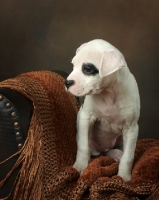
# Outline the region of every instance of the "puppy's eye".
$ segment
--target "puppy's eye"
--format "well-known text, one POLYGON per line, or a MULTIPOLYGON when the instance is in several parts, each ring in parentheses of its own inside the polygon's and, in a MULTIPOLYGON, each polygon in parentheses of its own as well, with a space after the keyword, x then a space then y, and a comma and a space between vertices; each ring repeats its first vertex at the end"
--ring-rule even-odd
POLYGON ((88 73, 92 73, 93 71, 91 67, 89 66, 85 66, 83 70, 83 72, 88 73))
POLYGON ((98 69, 92 64, 90 63, 85 63, 87 64, 84 63, 82 67, 82 72, 86 75, 95 75, 99 73, 98 69))

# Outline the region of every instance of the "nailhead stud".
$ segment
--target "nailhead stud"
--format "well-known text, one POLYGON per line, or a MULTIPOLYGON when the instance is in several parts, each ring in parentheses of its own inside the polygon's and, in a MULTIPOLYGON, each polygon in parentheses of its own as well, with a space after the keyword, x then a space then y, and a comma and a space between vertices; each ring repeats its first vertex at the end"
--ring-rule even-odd
POLYGON ((21 133, 20 132, 16 132, 16 137, 20 137, 21 135, 21 133))
POLYGON ((3 99, 3 96, 1 94, 0 96, 0 101, 4 100, 3 99))
POLYGON ((6 108, 11 108, 11 104, 10 103, 6 103, 6 108))
POLYGON ((23 145, 24 144, 19 143, 18 146, 19 149, 21 149, 23 145))
POLYGON ((18 122, 14 122, 14 127, 17 128, 19 127, 19 123, 18 122))
POLYGON ((16 117, 16 112, 12 112, 11 115, 12 117, 16 117))

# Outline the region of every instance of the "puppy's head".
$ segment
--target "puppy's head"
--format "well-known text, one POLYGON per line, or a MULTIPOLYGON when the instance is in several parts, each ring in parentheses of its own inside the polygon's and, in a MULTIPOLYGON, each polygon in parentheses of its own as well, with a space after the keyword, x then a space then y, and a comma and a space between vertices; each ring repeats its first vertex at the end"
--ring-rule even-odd
POLYGON ((72 60, 73 67, 73 71, 72 72, 68 77, 65 83, 68 91, 74 95, 77 96, 83 96, 91 94, 97 94, 101 92, 106 86, 106 84, 110 83, 113 78, 115 72, 119 69, 125 64, 124 59, 121 53, 114 47, 110 44, 103 40, 93 40, 89 42, 82 45, 77 49, 76 54, 72 60))

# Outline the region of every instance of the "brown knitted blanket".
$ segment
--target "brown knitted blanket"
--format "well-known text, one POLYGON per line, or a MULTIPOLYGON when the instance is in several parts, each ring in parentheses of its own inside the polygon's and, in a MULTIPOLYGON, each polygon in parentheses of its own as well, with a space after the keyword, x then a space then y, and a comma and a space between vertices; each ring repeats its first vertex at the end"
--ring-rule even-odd
POLYGON ((72 166, 75 160, 76 152, 76 117, 78 109, 78 105, 76 99, 65 91, 64 86, 64 79, 56 73, 44 71, 23 74, 12 79, 7 80, 0 83, 0 87, 7 87, 18 91, 23 94, 33 102, 34 110, 29 129, 28 136, 22 149, 19 153, 19 158, 14 167, 4 180, 0 182, 0 187, 3 187, 3 185, 14 169, 21 165, 21 169, 15 182, 14 195, 14 200, 70 200, 87 199, 97 200, 101 199, 108 200, 130 200, 146 199, 151 200, 159 200, 159 141, 150 139, 139 140, 136 147, 135 157, 131 181, 125 183, 120 177, 116 176, 118 169, 118 163, 106 156, 101 156, 93 158, 83 175, 80 178, 79 174, 72 166))

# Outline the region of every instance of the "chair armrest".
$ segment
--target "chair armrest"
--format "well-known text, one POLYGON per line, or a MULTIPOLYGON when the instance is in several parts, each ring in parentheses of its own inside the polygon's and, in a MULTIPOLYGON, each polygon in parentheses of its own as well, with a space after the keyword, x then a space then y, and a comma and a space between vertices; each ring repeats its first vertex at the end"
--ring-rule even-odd
MULTIPOLYGON (((12 155, 19 151, 19 150, 23 145, 26 138, 29 127, 31 116, 32 116, 33 108, 32 102, 30 101, 24 96, 18 92, 7 88, 0 88, 0 162, 4 161, 12 155)), ((15 179, 20 168, 19 168, 14 171, 14 172, 9 178, 5 185, 0 189, 0 198, 3 198, 9 194, 13 186, 15 179)), ((10 170, 14 165, 18 157, 18 155, 16 155, 16 156, 10 159, 1 165, 0 166, 0 180, 4 179, 10 170)), ((12 200, 12 197, 8 198, 12 200)))

